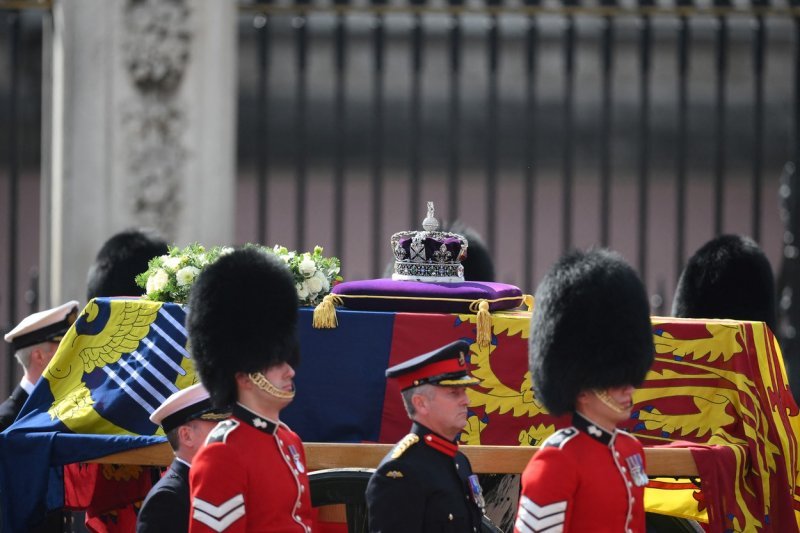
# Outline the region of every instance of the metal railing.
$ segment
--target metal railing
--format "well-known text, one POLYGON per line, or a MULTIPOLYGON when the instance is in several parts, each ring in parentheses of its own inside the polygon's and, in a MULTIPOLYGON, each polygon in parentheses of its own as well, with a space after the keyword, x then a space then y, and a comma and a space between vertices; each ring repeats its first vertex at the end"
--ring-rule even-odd
MULTIPOLYGON (((765 190, 777 200, 778 178, 784 162, 794 159, 794 124, 768 122, 797 101, 793 78, 785 76, 780 93, 765 94, 768 25, 786 73, 794 69, 795 8, 756 5, 748 9, 697 6, 561 7, 487 5, 483 7, 371 4, 366 6, 297 4, 287 5, 243 4, 240 28, 242 49, 252 48, 252 63, 242 58, 241 69, 257 73, 242 78, 240 97, 240 169, 257 183, 255 227, 241 232, 264 243, 271 240, 269 183, 292 178, 296 184, 289 222, 294 232, 288 236, 298 248, 310 247, 309 234, 320 221, 309 214, 309 179, 331 180, 332 248, 346 257, 351 250, 345 219, 356 208, 370 213, 360 219, 371 228, 368 268, 357 271, 360 276, 380 276, 388 259, 387 236, 393 231, 417 226, 425 202, 424 183, 435 179, 447 191, 441 211, 449 218, 461 217, 465 209, 458 192, 466 181, 481 173, 480 229, 502 263, 509 256, 517 263, 500 268, 526 289, 532 289, 545 266, 564 250, 590 242, 622 246, 647 282, 673 283, 695 241, 690 238, 690 181, 707 181, 711 196, 711 235, 729 231, 745 232, 761 242, 766 225, 772 237, 776 225, 763 216, 765 190), (654 181, 667 179, 674 188, 670 268, 654 264, 652 250, 654 181), (539 185, 550 179, 559 180, 558 244, 536 244, 541 222, 534 217, 539 185), (577 198, 587 181, 577 161, 591 156, 597 167, 597 232, 589 238, 577 236, 579 221, 585 226, 585 199, 577 198), (634 180, 636 208, 631 215, 636 231, 614 239, 612 189, 624 180, 634 180), (403 185, 399 203, 407 206, 405 220, 386 221, 387 182, 390 171, 403 185), (498 245, 507 229, 498 215, 505 208, 523 212, 516 245, 522 253, 498 245), (346 200, 350 173, 368 174, 369 200, 362 207, 346 200), (748 205, 726 203, 726 186, 749 179, 748 205), (624 82, 636 85, 636 91, 619 94, 621 54, 635 55, 635 72, 626 71, 624 82), (504 205, 497 192, 509 181, 522 182, 517 205, 504 205), (593 62, 595 101, 587 104, 582 63, 593 62), (666 62, 673 63, 673 101, 663 98, 666 62), (481 62, 480 92, 473 86, 464 63, 481 62), (697 53, 714 56, 708 71, 694 72, 693 59, 697 53), (503 84, 504 70, 524 87, 512 102, 505 94, 515 89, 503 84), (730 228, 733 208, 747 212, 751 223, 730 228), (714 95, 694 103, 691 84, 700 84, 714 95), (310 81, 323 71, 332 77, 323 92, 310 81), (741 62, 751 62, 749 88, 741 83, 741 62), (437 134, 438 160, 423 144, 437 134), (329 177, 310 177, 313 167, 330 168, 329 177), (401 74, 387 70, 387 62, 407 63, 401 74), (669 159, 673 169, 654 173, 654 166, 669 159), (470 129, 481 142, 465 143, 464 131, 470 129), (369 66, 353 67, 364 53, 369 54, 369 66), (614 144, 627 144, 622 164, 614 144), (431 56, 436 56, 438 72, 430 74, 431 56), (592 124, 583 117, 587 110, 598 119, 592 124), (554 75, 560 79, 560 88, 546 79, 554 75), (402 125, 388 133, 387 124, 402 125), (534 262, 544 252, 547 261, 534 262)), ((773 245, 771 257, 780 257, 773 245)))
MULTIPOLYGON (((688 255, 709 238, 723 232, 747 233, 760 241, 777 271, 783 270, 785 229, 777 208, 781 172, 786 161, 797 161, 800 12, 795 4, 736 7, 719 3, 666 6, 641 3, 624 8, 605 1, 596 6, 477 3, 266 3, 239 2, 240 63, 238 136, 240 204, 237 208, 237 240, 284 244, 300 250, 322 243, 328 253, 342 257, 346 278, 380 277, 391 257, 387 239, 392 232, 418 227, 430 198, 446 220, 460 218, 481 232, 495 256, 499 278, 531 292, 549 264, 567 248, 597 243, 619 249, 638 269, 652 293, 653 313, 668 313, 672 288, 688 255)), ((35 250, 39 242, 26 221, 21 184, 38 180, 37 114, 30 112, 36 58, 28 49, 38 28, 22 15, 49 10, 51 2, 0 2, 0 198, 3 226, 0 236, 0 327, 7 328, 29 311, 22 304, 38 254, 20 251, 21 242, 35 250)), ((9 358, 5 381, 10 385, 15 363, 9 358)))

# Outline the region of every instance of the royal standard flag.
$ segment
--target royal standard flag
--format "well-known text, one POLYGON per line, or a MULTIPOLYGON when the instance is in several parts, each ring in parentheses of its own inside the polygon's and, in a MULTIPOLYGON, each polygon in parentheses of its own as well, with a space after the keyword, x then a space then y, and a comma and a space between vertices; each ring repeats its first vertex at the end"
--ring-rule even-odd
POLYGON ((186 349, 187 337, 184 325, 185 311, 179 306, 135 299, 101 298, 90 301, 66 335, 14 424, 0 435, 0 491, 4 531, 24 531, 47 510, 64 506, 63 465, 82 461, 163 441, 163 430, 149 421, 149 416, 170 394, 195 382, 193 363, 186 349))

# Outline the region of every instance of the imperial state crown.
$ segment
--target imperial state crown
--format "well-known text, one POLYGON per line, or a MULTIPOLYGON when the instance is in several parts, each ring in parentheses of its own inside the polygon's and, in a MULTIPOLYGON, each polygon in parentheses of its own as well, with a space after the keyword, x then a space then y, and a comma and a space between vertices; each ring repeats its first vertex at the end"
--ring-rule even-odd
POLYGON ((464 269, 461 261, 467 256, 468 240, 460 234, 439 231, 439 222, 435 217, 433 202, 427 202, 427 216, 423 221, 423 231, 405 231, 396 233, 390 238, 395 258, 393 280, 455 283, 464 281, 464 269))

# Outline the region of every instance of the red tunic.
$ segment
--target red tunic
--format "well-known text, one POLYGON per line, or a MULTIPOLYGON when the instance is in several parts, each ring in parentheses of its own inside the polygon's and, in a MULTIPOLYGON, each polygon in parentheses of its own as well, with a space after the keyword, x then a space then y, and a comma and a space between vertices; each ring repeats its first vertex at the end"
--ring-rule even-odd
POLYGON ((237 404, 234 408, 232 418, 220 423, 209 435, 206 446, 200 450, 193 460, 190 472, 191 508, 190 529, 192 533, 214 531, 243 532, 311 532, 312 526, 310 492, 302 443, 299 437, 283 423, 271 421, 237 404))
POLYGON ((514 532, 527 533, 548 530, 570 532, 645 532, 645 514, 643 500, 644 487, 648 481, 645 471, 643 447, 635 437, 619 430, 609 433, 577 414, 573 419, 575 426, 560 430, 545 441, 540 449, 533 457, 522 474, 522 491, 514 532))

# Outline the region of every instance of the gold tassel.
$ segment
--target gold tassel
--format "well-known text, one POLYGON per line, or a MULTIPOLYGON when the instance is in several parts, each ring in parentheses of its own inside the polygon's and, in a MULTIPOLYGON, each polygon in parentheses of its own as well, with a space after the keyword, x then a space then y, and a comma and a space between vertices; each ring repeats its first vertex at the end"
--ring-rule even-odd
POLYGON ((336 305, 342 305, 342 301, 340 297, 332 293, 325 296, 322 302, 316 306, 313 313, 312 326, 316 329, 333 329, 337 327, 338 323, 336 313, 336 305))
POLYGON ((476 341, 479 347, 485 348, 489 346, 491 342, 492 330, 492 319, 489 310, 489 302, 486 300, 478 300, 478 310, 476 318, 477 326, 476 337, 476 341))
POLYGON ((534 299, 533 295, 529 294, 525 294, 524 296, 523 294, 523 303, 527 306, 527 310, 528 312, 532 312, 534 305, 534 299))

